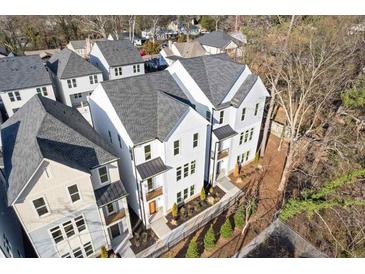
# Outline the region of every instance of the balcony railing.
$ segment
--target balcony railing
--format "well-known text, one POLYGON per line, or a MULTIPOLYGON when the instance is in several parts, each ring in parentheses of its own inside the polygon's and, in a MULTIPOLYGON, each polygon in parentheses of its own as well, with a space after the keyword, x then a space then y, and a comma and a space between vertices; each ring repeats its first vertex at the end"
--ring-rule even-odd
POLYGON ((146 200, 149 201, 163 194, 162 186, 159 187, 154 189, 146 193, 146 200))
POLYGON ((125 211, 126 210, 122 209, 117 212, 105 217, 105 222, 107 226, 125 217, 125 211))
POLYGON ((217 159, 219 160, 228 156, 229 154, 229 148, 225 148, 227 149, 220 150, 218 153, 217 159))

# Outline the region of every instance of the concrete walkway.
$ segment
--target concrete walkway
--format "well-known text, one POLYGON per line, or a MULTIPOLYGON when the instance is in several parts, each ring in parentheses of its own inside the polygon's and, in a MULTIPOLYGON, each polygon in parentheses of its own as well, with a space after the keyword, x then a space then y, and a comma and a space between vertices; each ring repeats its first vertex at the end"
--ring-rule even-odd
POLYGON ((166 225, 167 221, 165 217, 160 217, 160 218, 156 220, 151 223, 151 228, 156 235, 157 235, 159 239, 162 239, 168 235, 171 231, 171 229, 166 225))
POLYGON ((233 196, 241 190, 238 187, 232 183, 228 177, 224 176, 225 177, 220 178, 217 182, 218 187, 222 189, 227 195, 224 196, 229 196, 229 197, 233 196))

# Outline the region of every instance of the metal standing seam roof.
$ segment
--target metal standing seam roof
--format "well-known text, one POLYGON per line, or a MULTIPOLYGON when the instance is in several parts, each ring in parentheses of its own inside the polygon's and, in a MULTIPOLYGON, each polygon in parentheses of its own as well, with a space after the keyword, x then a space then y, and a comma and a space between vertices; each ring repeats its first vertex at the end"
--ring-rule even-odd
POLYGON ((136 167, 142 179, 143 180, 156 176, 170 169, 170 167, 167 167, 164 163, 160 157, 159 157, 157 158, 156 158, 141 164, 137 166, 136 167))
POLYGON ((41 58, 37 55, 32 55, 28 56, 5 57, 0 59, 0 91, 9 91, 13 90, 30 88, 48 85, 52 84, 49 74, 45 67, 41 58))
POLYGON ((138 144, 157 139, 163 141, 184 115, 188 112, 190 103, 188 99, 169 73, 168 71, 161 71, 132 77, 101 82, 101 84, 121 121, 134 144, 138 144))
POLYGON ((216 109, 222 102, 234 84, 245 69, 246 66, 235 62, 230 59, 227 54, 217 54, 215 55, 207 55, 185 59, 180 59, 179 61, 187 71, 196 83, 211 102, 216 109))
POLYGON ((98 207, 101 207, 114 201, 122 198, 127 196, 128 194, 125 189, 122 182, 121 181, 117 181, 109 184, 105 186, 94 191, 98 207))
POLYGON ((223 49, 227 46, 232 42, 239 46, 243 43, 242 42, 235 38, 222 31, 212 31, 214 32, 207 33, 197 39, 201 44, 218 48, 223 49))
POLYGON ((138 50, 130 41, 125 39, 115 40, 96 41, 95 43, 99 48, 102 54, 110 67, 132 64, 142 63, 144 62, 138 50))
POLYGON ((52 56, 47 63, 47 65, 52 72, 60 79, 66 79, 74 77, 79 77, 88 75, 99 74, 102 72, 93 65, 74 52, 67 48, 65 48, 60 52, 52 56))
POLYGON ((1 126, 1 135, 3 143, 3 151, 5 171, 5 175, 9 186, 7 192, 9 206, 13 202, 38 168, 43 159, 49 159, 60 163, 89 173, 91 169, 101 165, 118 159, 113 149, 89 124, 76 109, 67 106, 63 104, 41 96, 35 95, 20 109, 1 126))
POLYGON ((214 135, 218 138, 219 141, 226 139, 233 136, 237 135, 238 133, 232 129, 230 125, 229 126, 228 124, 221 127, 217 128, 213 130, 214 135))

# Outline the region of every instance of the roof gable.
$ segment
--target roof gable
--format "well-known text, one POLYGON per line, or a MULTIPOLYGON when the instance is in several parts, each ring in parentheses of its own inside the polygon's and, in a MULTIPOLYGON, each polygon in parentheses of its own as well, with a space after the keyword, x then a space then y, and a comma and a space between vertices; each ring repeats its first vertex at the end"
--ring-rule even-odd
POLYGON ((5 57, 0 59, 0 91, 9 91, 19 89, 23 89, 46 85, 50 85, 51 81, 48 72, 45 67, 41 58, 37 55, 32 55, 28 56, 5 57))
POLYGON ((241 42, 237 39, 233 37, 222 31, 212 31, 214 32, 207 33, 197 39, 201 44, 209 46, 218 48, 223 49, 232 42, 236 44, 237 46, 241 45, 241 42))
POLYGON ((77 110, 47 98, 36 95, 29 100, 25 105, 3 124, 1 132, 4 148, 4 153, 5 175, 9 184, 8 191, 8 201, 10 205, 16 198, 30 179, 44 158, 56 161, 68 166, 88 172, 93 168, 104 163, 117 159, 111 146, 103 140, 81 115, 77 110))
POLYGON ((178 122, 183 115, 189 108, 189 101, 185 95, 167 71, 162 71, 138 76, 121 79, 102 82, 102 86, 106 93, 120 119, 133 142, 137 144, 156 139, 163 141, 178 122))
POLYGON ((138 50, 130 41, 125 39, 119 40, 112 40, 98 41, 95 43, 98 47, 103 55, 109 66, 112 67, 131 64, 142 63, 144 62, 140 55, 138 50))
POLYGON ((47 63, 47 65, 54 74, 60 79, 64 79, 89 75, 101 73, 101 71, 90 63, 74 52, 67 48, 65 48, 60 52, 51 57, 47 63))

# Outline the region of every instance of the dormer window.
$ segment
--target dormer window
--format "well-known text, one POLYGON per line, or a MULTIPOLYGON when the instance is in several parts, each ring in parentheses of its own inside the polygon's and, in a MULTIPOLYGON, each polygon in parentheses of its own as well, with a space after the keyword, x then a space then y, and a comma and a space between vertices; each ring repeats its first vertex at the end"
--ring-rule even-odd
POLYGON ((109 181, 109 177, 108 175, 107 168, 108 167, 104 166, 102 167, 101 167, 98 169, 99 177, 101 183, 105 183, 109 181))
POLYGON ((68 88, 73 88, 77 87, 77 84, 76 79, 69 79, 67 80, 68 88))
POLYGON ((140 66, 138 63, 137 65, 133 65, 133 72, 135 73, 140 72, 140 66))
POLYGON ((98 81, 97 75, 91 75, 89 76, 90 84, 94 84, 95 82, 95 84, 99 82, 98 81))
POLYGON ((46 87, 42 87, 40 88, 36 88, 37 94, 44 96, 47 96, 48 95, 47 90, 47 88, 46 87))
POLYGON ((22 100, 21 99, 20 93, 17 91, 13 92, 9 92, 8 95, 11 102, 18 101, 22 100))

